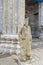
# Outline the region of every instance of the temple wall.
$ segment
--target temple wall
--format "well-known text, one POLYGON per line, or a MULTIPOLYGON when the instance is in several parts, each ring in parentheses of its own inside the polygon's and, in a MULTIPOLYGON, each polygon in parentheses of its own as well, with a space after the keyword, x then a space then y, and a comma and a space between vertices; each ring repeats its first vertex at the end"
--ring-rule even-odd
POLYGON ((2 24, 3 30, 2 29, 3 34, 10 34, 11 35, 18 34, 18 33, 22 27, 24 23, 25 17, 25 0, 4 0, 3 3, 3 14, 2 18, 3 18, 2 24))

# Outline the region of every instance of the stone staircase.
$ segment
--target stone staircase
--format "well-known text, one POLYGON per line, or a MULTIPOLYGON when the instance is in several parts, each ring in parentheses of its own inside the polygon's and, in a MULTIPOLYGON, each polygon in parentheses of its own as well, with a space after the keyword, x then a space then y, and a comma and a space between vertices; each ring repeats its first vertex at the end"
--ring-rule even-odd
POLYGON ((16 54, 20 53, 20 47, 18 43, 20 42, 15 38, 16 39, 12 39, 12 37, 10 38, 6 37, 8 38, 4 37, 2 39, 1 37, 0 44, 0 54, 3 54, 7 53, 12 54, 16 54))

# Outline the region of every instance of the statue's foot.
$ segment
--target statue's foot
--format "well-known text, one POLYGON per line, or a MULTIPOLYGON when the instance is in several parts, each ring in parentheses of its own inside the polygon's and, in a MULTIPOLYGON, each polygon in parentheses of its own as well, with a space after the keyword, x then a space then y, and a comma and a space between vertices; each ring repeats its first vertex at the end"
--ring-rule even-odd
POLYGON ((26 62, 24 61, 26 61, 26 57, 22 56, 24 57, 20 57, 20 61, 26 62))
POLYGON ((20 59, 20 61, 25 62, 27 60, 25 59, 20 59))
POLYGON ((26 60, 31 60, 32 58, 32 56, 31 55, 27 55, 26 58, 26 60))

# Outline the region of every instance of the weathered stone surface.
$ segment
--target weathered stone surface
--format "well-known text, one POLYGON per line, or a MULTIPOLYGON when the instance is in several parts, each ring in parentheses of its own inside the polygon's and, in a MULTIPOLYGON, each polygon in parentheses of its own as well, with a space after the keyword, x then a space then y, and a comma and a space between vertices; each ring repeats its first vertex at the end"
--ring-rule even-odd
POLYGON ((8 34, 13 35, 17 34, 23 26, 24 22, 25 18, 24 20, 25 16, 25 0, 18 0, 20 1, 16 0, 4 0, 2 4, 3 6, 2 5, 3 9, 2 15, 3 14, 2 18, 3 18, 2 24, 3 30, 2 28, 2 33, 8 35, 8 34))
POLYGON ((28 26, 28 18, 26 18, 25 23, 19 34, 19 38, 20 44, 19 42, 21 49, 20 58, 21 60, 25 60, 28 59, 26 60, 30 59, 31 55, 31 48, 32 38, 31 33, 30 26, 28 26))

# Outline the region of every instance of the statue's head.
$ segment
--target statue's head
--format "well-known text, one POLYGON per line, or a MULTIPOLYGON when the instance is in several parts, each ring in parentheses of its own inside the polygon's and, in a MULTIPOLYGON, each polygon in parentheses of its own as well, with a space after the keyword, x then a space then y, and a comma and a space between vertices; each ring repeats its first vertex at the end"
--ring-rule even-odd
POLYGON ((28 23, 29 18, 25 18, 25 21, 24 26, 26 26, 27 28, 29 21, 28 23))

